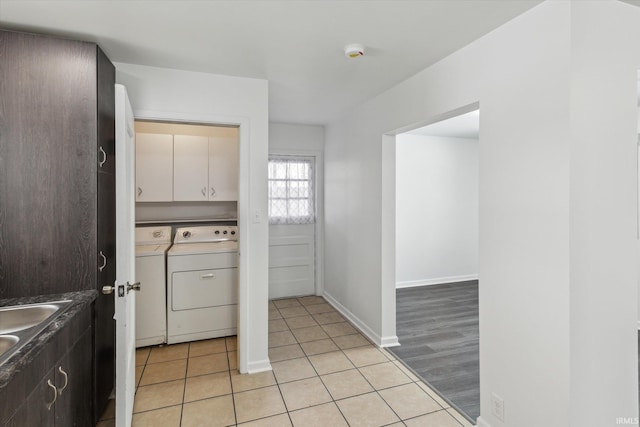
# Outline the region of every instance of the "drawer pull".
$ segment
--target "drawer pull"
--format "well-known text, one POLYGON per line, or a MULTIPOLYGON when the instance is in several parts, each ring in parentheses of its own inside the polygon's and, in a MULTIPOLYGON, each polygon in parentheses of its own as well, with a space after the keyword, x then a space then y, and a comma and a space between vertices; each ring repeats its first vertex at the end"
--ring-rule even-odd
POLYGON ((64 385, 58 390, 58 394, 61 395, 62 395, 62 393, 66 388, 68 384, 68 374, 63 370, 61 366, 59 366, 58 370, 64 377, 64 381, 65 379, 64 385))
POLYGON ((106 162, 107 160, 107 154, 102 147, 101 145, 99 148, 99 151, 102 156, 102 158, 99 162, 99 166, 101 169, 106 162))
POLYGON ((103 265, 99 266, 99 272, 102 272, 105 267, 106 267, 107 263, 107 259, 105 255, 104 255, 102 251, 101 252, 100 250, 99 255, 102 259, 102 264, 103 265))
POLYGON ((203 274, 201 275, 201 279, 215 279, 215 275, 214 273, 210 273, 208 274, 203 274))
POLYGON ((51 381, 50 378, 47 382, 47 385, 52 388, 54 392, 54 396, 52 401, 47 403, 47 410, 51 410, 52 405, 53 406, 57 399, 58 394, 57 389, 51 381))

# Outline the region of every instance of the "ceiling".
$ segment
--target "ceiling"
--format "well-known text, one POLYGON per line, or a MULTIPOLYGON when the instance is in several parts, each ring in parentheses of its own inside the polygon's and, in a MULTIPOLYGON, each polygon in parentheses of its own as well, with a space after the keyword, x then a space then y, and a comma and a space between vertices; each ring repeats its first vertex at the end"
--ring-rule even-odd
POLYGON ((113 61, 269 80, 269 117, 271 121, 316 124, 326 124, 349 110, 418 72, 538 4, 541 0, 375 0, 367 1, 337 0, 128 0, 0 0, 0 26, 4 28, 42 32, 97 42, 113 61), (342 48, 349 43, 362 43, 365 47, 364 58, 346 59, 342 48))
POLYGON ((438 122, 410 131, 405 133, 409 135, 421 135, 462 138, 479 139, 479 109, 471 112, 457 116, 438 122))

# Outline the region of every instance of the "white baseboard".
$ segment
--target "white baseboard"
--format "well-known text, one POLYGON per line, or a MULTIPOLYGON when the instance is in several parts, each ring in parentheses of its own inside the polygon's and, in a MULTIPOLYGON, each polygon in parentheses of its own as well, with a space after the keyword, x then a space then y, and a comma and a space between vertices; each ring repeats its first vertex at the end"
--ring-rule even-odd
POLYGON ((478 280, 478 275, 477 274, 473 275, 469 275, 453 276, 430 279, 426 279, 413 281, 397 282, 396 284, 396 288, 404 288, 433 285, 451 283, 469 281, 474 280, 478 280))
POLYGON ((249 362, 247 368, 247 373, 249 374, 253 374, 272 370, 272 367, 268 358, 264 360, 252 362, 249 362))
POLYGON ((388 336, 382 337, 376 333, 361 320, 332 296, 325 292, 323 296, 327 302, 331 305, 365 335, 371 341, 378 346, 381 347, 395 346, 399 344, 397 336, 388 336))
POLYGON ((480 417, 477 418, 476 422, 476 426, 479 427, 492 427, 491 425, 480 416, 480 417))
POLYGON ((395 334, 394 336, 382 337, 380 347, 391 347, 400 346, 400 344, 397 336, 395 334))

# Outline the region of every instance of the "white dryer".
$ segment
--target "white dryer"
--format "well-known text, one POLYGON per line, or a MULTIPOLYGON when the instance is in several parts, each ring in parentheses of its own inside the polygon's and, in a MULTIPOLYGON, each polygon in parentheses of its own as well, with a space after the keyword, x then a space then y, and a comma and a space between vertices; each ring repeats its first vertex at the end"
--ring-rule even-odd
POLYGON ((140 292, 136 294, 136 347, 141 347, 165 343, 167 335, 166 320, 166 254, 171 244, 171 226, 160 226, 158 227, 136 227, 135 231, 136 247, 136 281, 141 283, 140 292))
POLYGON ((167 343, 175 343, 233 335, 237 333, 238 271, 238 231, 236 226, 197 226, 177 229, 173 245, 167 255, 167 343))

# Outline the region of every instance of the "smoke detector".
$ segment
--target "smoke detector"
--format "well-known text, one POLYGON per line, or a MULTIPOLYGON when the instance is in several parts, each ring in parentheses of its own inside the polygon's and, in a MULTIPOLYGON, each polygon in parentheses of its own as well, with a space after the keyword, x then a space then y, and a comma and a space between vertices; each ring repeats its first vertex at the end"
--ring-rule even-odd
POLYGON ((363 45, 359 44, 349 44, 345 46, 345 56, 349 58, 357 58, 364 55, 364 49, 363 45))

